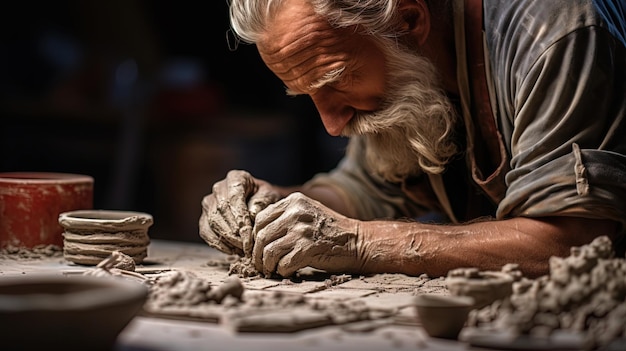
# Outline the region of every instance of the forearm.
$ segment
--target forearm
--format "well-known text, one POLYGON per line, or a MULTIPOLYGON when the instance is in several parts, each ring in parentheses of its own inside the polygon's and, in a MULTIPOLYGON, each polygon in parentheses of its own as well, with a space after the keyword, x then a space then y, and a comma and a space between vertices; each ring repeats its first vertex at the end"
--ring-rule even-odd
POLYGON ((476 267, 482 270, 498 270, 506 263, 517 263, 522 271, 529 277, 534 277, 548 273, 550 256, 568 256, 572 246, 579 246, 589 243, 595 236, 606 234, 613 239, 618 227, 615 222, 609 221, 562 217, 555 217, 542 219, 518 218, 499 221, 489 221, 460 225, 434 225, 411 222, 383 221, 362 222, 360 226, 360 251, 363 273, 369 274, 387 272, 393 272, 415 275, 425 273, 432 277, 446 275, 449 270, 461 267, 476 267))

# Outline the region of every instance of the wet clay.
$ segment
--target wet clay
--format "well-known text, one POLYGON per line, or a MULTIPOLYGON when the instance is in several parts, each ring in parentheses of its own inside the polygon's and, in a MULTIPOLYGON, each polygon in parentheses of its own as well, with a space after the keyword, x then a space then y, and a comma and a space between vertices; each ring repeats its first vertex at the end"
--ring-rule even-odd
POLYGON ((252 261, 252 257, 239 257, 229 265, 229 275, 236 275, 243 278, 247 278, 252 277, 261 276, 261 272, 256 269, 252 261))
POLYGON ((626 338, 626 259, 616 258, 609 237, 603 236, 584 246, 572 248, 570 256, 563 258, 553 256, 550 260, 550 274, 534 280, 523 278, 513 284, 513 290, 510 297, 496 301, 485 307, 471 312, 468 323, 476 327, 501 329, 519 336, 523 334, 540 337, 546 337, 558 330, 567 330, 583 334, 588 348, 595 348, 607 345, 617 338, 626 338))
MULTIPOLYGON (((141 315, 163 318, 182 319, 215 323, 235 332, 259 332, 286 333, 332 325, 339 326, 347 331, 362 332, 393 324, 404 324, 414 326, 417 322, 413 313, 401 314, 399 305, 367 302, 360 299, 347 300, 312 297, 308 294, 327 291, 331 294, 351 291, 348 289, 336 289, 337 286, 351 284, 356 294, 363 289, 371 290, 375 294, 399 293, 403 296, 427 293, 445 294, 445 286, 443 278, 430 279, 426 274, 416 278, 393 274, 381 274, 370 277, 355 277, 346 274, 330 275, 315 269, 302 269, 296 277, 279 280, 266 280, 277 290, 248 289, 243 285, 244 281, 252 285, 257 281, 267 281, 259 277, 252 277, 244 280, 235 275, 220 275, 220 281, 208 279, 203 275, 203 270, 192 272, 184 270, 154 271, 144 274, 133 271, 132 259, 119 252, 113 252, 109 257, 101 261, 95 269, 86 270, 83 274, 100 276, 111 275, 137 280, 148 286, 149 291, 148 298, 142 309, 141 315), (297 289, 300 283, 308 287, 304 289, 297 289), (294 287, 294 291, 288 291, 290 286, 294 287)), ((228 264, 233 262, 234 256, 225 256, 220 259, 214 258, 206 262, 207 266, 224 268, 224 274, 228 264)))
MULTIPOLYGON (((414 314, 400 316, 398 307, 378 305, 371 306, 362 300, 356 299, 347 301, 309 297, 308 294, 328 290, 332 293, 335 286, 353 282, 358 292, 358 285, 383 293, 400 293, 404 295, 423 293, 445 293, 444 279, 430 279, 426 274, 418 278, 405 279, 395 274, 381 274, 371 278, 365 277, 354 278, 350 275, 327 275, 313 269, 309 272, 302 270, 299 277, 272 282, 278 287, 298 286, 300 279, 303 283, 317 282, 304 292, 296 291, 290 292, 275 290, 250 290, 245 288, 242 279, 235 275, 229 275, 217 282, 208 280, 199 273, 180 270, 141 274, 119 268, 124 258, 124 254, 114 253, 93 269, 82 274, 95 275, 114 275, 137 280, 149 286, 148 298, 142 310, 142 315, 174 319, 183 319, 215 323, 235 332, 259 332, 286 333, 331 325, 344 326, 348 329, 361 330, 378 327, 394 323, 416 324, 414 314)), ((233 256, 225 256, 221 263, 216 259, 209 261, 206 265, 224 267, 228 263, 232 263, 233 256)), ((258 276, 244 280, 252 284, 256 280, 264 280, 258 276)))
MULTIPOLYGON (((229 276, 222 283, 214 285, 188 272, 178 271, 169 271, 152 278, 149 297, 143 309, 149 315, 166 316, 172 318, 181 318, 200 319, 221 324, 228 329, 239 332, 290 332, 330 325, 340 325, 357 321, 377 320, 383 318, 391 317, 396 311, 392 309, 371 308, 361 301, 344 302, 327 300, 309 299, 302 293, 286 293, 278 291, 246 291, 238 276, 229 276)), ((347 280, 346 276, 332 276, 322 287, 327 288, 347 280)))

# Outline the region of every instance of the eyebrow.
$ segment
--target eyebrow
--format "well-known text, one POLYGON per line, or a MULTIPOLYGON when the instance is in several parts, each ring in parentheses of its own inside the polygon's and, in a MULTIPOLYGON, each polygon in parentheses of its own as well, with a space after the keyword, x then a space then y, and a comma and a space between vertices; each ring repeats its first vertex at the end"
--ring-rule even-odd
MULTIPOLYGON (((318 90, 326 85, 333 83, 339 80, 344 72, 346 67, 344 66, 339 68, 332 70, 326 73, 320 78, 309 85, 308 89, 309 93, 318 90)), ((287 88, 286 93, 291 96, 301 95, 301 94, 291 89, 287 88)))

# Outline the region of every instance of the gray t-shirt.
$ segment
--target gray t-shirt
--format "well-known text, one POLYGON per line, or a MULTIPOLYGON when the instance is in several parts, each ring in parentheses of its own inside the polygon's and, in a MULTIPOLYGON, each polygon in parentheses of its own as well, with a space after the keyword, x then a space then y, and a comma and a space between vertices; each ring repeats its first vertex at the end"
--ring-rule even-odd
MULTIPOLYGON (((497 125, 510 159, 510 170, 506 175, 506 193, 493 215, 498 218, 516 217, 569 216, 612 219, 626 224, 626 104, 626 55, 623 11, 626 7, 623 0, 613 4, 605 1, 592 0, 483 0, 485 38, 493 108, 497 125)), ((337 168, 326 174, 318 174, 307 186, 319 184, 335 187, 352 207, 361 219, 419 217, 433 210, 441 210, 442 206, 432 206, 432 201, 423 201, 408 193, 403 185, 385 182, 367 169, 363 157, 364 142, 359 138, 353 138, 346 155, 337 168)), ((456 200, 448 194, 451 203, 456 200)))

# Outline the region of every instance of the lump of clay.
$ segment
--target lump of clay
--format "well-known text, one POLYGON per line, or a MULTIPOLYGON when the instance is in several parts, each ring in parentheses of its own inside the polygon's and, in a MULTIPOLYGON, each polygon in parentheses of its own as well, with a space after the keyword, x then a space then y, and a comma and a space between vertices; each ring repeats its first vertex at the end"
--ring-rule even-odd
POLYGON ((563 258, 553 256, 550 260, 550 273, 535 280, 522 279, 513 284, 513 292, 510 298, 497 302, 482 309, 471 311, 469 324, 479 327, 493 327, 507 330, 515 334, 526 334, 544 337, 551 335, 555 330, 567 330, 582 333, 586 339, 588 347, 593 348, 607 345, 616 339, 626 337, 626 279, 626 262, 624 258, 615 258, 611 240, 607 237, 602 235, 586 246, 572 247, 570 256, 563 258))
POLYGON ((171 306, 184 306, 188 307, 204 304, 221 304, 226 297, 231 296, 241 301, 244 292, 244 288, 240 280, 235 276, 228 277, 221 285, 212 286, 210 282, 196 277, 192 274, 188 272, 176 271, 170 271, 154 279, 148 299, 147 304, 151 308, 156 311, 160 308, 171 306))

